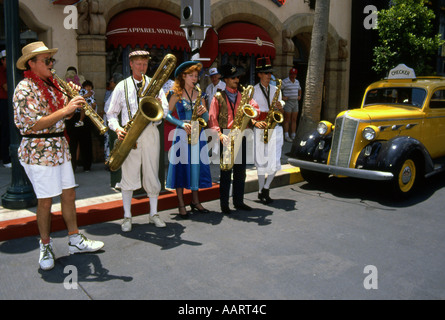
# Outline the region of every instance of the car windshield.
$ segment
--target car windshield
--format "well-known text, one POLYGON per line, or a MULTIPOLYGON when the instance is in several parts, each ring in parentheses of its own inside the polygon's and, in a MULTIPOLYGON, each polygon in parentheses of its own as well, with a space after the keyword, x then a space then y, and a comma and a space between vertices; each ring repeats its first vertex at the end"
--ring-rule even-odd
POLYGON ((368 106, 378 104, 397 104, 413 106, 418 107, 422 107, 426 96, 426 90, 421 88, 393 87, 387 87, 385 88, 379 88, 368 91, 364 102, 364 106, 368 106))

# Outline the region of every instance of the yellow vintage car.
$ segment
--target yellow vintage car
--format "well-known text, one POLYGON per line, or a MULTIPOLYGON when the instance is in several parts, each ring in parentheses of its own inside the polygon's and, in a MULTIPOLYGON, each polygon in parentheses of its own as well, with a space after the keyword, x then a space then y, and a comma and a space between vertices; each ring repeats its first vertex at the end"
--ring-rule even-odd
POLYGON ((361 108, 344 111, 337 115, 334 125, 327 121, 321 121, 314 132, 295 142, 289 163, 300 168, 303 178, 309 183, 322 181, 330 175, 343 176, 367 179, 388 181, 396 195, 408 196, 423 179, 445 169, 445 77, 415 77, 414 72, 395 72, 396 68, 389 73, 389 78, 371 84, 365 92, 361 108))

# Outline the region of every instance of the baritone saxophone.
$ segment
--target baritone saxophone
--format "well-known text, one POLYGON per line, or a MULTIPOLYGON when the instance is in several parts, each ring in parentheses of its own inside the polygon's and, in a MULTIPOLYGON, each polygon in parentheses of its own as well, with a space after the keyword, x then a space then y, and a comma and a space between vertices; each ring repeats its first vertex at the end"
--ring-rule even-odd
POLYGON ((176 65, 176 57, 171 54, 167 54, 159 66, 145 91, 144 90, 146 81, 145 79, 145 75, 142 75, 142 85, 137 93, 139 98, 141 98, 138 106, 138 110, 133 117, 124 127, 124 129, 127 133, 123 140, 117 140, 106 163, 109 167, 111 171, 116 171, 120 168, 130 152, 136 145, 137 140, 142 132, 150 122, 156 122, 162 120, 164 113, 161 103, 156 98, 158 93, 166 82, 176 65))
POLYGON ((265 144, 267 144, 269 140, 269 130, 273 130, 278 123, 282 123, 284 119, 282 112, 278 111, 275 106, 276 106, 281 88, 282 83, 281 79, 277 79, 277 89, 275 93, 270 106, 269 107, 269 111, 264 121, 265 121, 267 126, 264 130, 264 135, 263 140, 265 144))
MULTIPOLYGON (((105 126, 104 121, 95 111, 88 103, 83 103, 81 108, 85 111, 85 115, 89 117, 93 124, 96 126, 102 136, 109 128, 105 126)), ((56 71, 52 68, 51 72, 54 78, 59 84, 65 92, 65 93, 69 98, 70 100, 79 95, 79 92, 73 88, 66 82, 56 75, 56 71)))
POLYGON ((257 118, 258 114, 257 110, 249 104, 252 99, 254 93, 254 89, 252 85, 250 85, 243 89, 241 100, 234 119, 232 127, 228 135, 229 141, 228 146, 223 146, 223 150, 220 157, 220 169, 223 171, 227 171, 232 169, 235 163, 235 160, 242 144, 243 132, 247 127, 251 119, 257 118))

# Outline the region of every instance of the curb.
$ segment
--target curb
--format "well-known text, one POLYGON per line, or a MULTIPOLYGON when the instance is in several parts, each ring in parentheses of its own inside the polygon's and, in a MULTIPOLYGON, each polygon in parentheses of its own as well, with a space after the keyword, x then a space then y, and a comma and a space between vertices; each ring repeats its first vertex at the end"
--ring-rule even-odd
MULTIPOLYGON (((122 219, 123 215, 123 208, 121 199, 104 203, 76 208, 78 227, 122 219)), ((38 235, 36 216, 21 218, 3 221, 0 222, 0 241, 2 241, 38 235)), ((299 168, 288 165, 285 165, 276 175, 271 186, 273 188, 297 183, 303 181, 299 168)), ((165 191, 160 194, 158 201, 158 210, 161 211, 177 208, 178 204, 176 192, 172 191, 165 191)), ((136 195, 132 200, 132 215, 136 216, 149 213, 149 199, 144 195, 139 198, 136 195)), ((205 202, 219 199, 219 184, 214 183, 211 188, 200 190, 200 201, 205 202)), ((258 191, 258 183, 256 177, 256 170, 251 170, 247 175, 245 187, 245 193, 249 193, 258 191)), ((65 230, 66 228, 61 212, 52 212, 51 232, 65 230)), ((192 199, 192 195, 190 190, 184 190, 184 200, 189 203, 192 199)))

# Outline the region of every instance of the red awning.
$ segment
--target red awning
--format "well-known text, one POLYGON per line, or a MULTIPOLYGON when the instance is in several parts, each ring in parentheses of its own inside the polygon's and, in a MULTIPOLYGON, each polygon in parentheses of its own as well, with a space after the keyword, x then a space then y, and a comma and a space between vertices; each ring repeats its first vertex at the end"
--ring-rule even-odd
POLYGON ((276 52, 274 42, 266 31, 260 27, 249 23, 239 22, 236 22, 227 24, 220 28, 218 32, 219 38, 219 52, 223 54, 226 53, 230 54, 234 53, 237 54, 246 54, 264 56, 268 56, 274 58, 276 52))
POLYGON ((173 16, 160 11, 145 9, 140 9, 136 10, 131 10, 120 13, 113 17, 108 24, 106 36, 108 45, 116 47, 120 46, 125 47, 129 45, 132 47, 148 45, 150 47, 154 46, 182 50, 190 51, 190 47, 184 31, 180 27, 180 20, 173 16))
POLYGON ((212 27, 208 29, 204 40, 202 45, 199 51, 200 55, 200 58, 208 58, 211 60, 207 61, 201 61, 201 64, 202 62, 204 68, 209 68, 213 63, 218 55, 218 36, 212 27))

